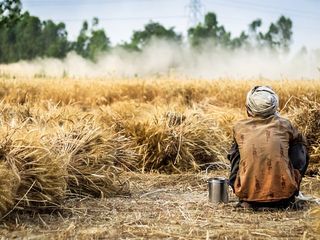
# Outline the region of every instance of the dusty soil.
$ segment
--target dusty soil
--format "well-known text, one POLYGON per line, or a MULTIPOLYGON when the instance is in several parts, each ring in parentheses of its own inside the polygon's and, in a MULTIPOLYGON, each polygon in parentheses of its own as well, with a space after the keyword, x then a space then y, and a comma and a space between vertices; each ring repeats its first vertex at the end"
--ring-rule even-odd
MULTIPOLYGON (((152 174, 140 174, 130 173, 126 174, 131 186, 132 195, 105 199, 72 199, 65 202, 61 208, 43 212, 26 212, 22 213, 18 211, 12 213, 0 223, 0 239, 143 239, 157 239, 161 238, 172 239, 317 239, 318 235, 310 227, 309 209, 317 206, 313 204, 307 204, 303 210, 266 210, 257 212, 236 208, 236 198, 231 194, 229 204, 213 204, 208 202, 206 179, 211 176, 223 175, 227 176, 225 172, 212 172, 208 175, 204 174, 184 174, 174 175, 152 174)), ((319 177, 310 177, 303 180, 302 189, 305 194, 319 195, 320 184, 319 177)))

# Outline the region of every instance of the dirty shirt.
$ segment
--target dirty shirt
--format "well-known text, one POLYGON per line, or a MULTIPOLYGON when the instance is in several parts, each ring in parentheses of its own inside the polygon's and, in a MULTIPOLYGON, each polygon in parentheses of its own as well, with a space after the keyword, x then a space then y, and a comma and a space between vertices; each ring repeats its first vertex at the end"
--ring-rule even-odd
POLYGON ((288 120, 276 115, 273 115, 267 118, 252 118, 240 121, 234 126, 234 139, 239 149, 240 156, 239 169, 234 184, 234 190, 236 195, 241 199, 246 201, 263 202, 271 202, 289 198, 295 194, 299 188, 301 176, 298 170, 294 169, 289 159, 288 152, 290 143, 299 137, 299 133, 288 120))

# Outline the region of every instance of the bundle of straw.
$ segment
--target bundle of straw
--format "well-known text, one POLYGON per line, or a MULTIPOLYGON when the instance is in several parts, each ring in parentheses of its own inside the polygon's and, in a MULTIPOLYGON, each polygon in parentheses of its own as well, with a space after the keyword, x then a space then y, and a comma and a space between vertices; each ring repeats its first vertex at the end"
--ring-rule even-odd
POLYGON ((59 205, 61 200, 65 197, 66 183, 65 179, 66 173, 66 169, 60 159, 50 153, 50 149, 43 145, 41 139, 43 136, 35 129, 28 130, 27 128, 23 129, 18 129, 7 132, 2 128, 0 145, 2 162, 0 171, 4 172, 1 176, 7 176, 10 183, 6 183, 6 180, 1 180, 1 187, 5 197, 1 199, 0 205, 7 205, 8 207, 3 207, 2 215, 9 210, 14 205, 17 209, 40 208, 45 208, 59 205))
POLYGON ((207 164, 212 163, 220 163, 225 166, 225 161, 226 149, 229 145, 227 136, 221 130, 214 120, 200 114, 192 112, 180 113, 169 112, 154 115, 153 119, 148 119, 136 122, 130 121, 122 122, 123 127, 127 135, 129 135, 138 147, 138 152, 142 157, 138 164, 142 172, 147 171, 157 171, 169 173, 173 173, 187 171, 199 170, 207 164))
POLYGON ((61 201, 65 196, 67 184, 65 178, 67 174, 66 167, 64 162, 52 155, 44 149, 38 148, 30 149, 27 147, 18 150, 17 156, 19 163, 17 163, 21 180, 20 186, 18 190, 17 198, 20 202, 19 206, 28 207, 46 207, 59 205, 61 201))
MULTIPOLYGON (((49 119, 41 118, 39 114, 34 113, 28 118, 18 116, 16 124, 11 127, 11 114, 6 114, 7 120, 2 116, 2 125, 0 129, 0 173, 2 177, 0 181, 1 194, 0 201, 0 215, 4 216, 13 209, 45 209, 58 206, 69 193, 84 196, 104 197, 130 193, 126 179, 120 179, 123 169, 132 170, 136 169, 137 156, 131 146, 130 140, 119 133, 114 133, 112 129, 103 129, 95 124, 95 119, 91 116, 80 119, 68 112, 56 111, 57 118, 65 119, 61 125, 59 121, 53 122, 49 119), (39 129, 39 124, 48 123, 39 129)), ((20 112, 21 106, 13 111, 20 112)))
POLYGON ((18 188, 20 184, 20 177, 17 175, 15 170, 5 162, 4 163, 2 158, 1 160, 0 167, 0 177, 1 175, 0 182, 0 217, 4 216, 4 215, 12 209, 15 203, 15 200, 17 193, 18 188))
POLYGON ((68 165, 68 177, 67 175, 68 188, 73 194, 77 194, 83 196, 104 197, 130 193, 126 181, 120 181, 122 170, 115 165, 121 165, 123 159, 129 158, 124 151, 125 144, 119 148, 119 143, 126 140, 123 138, 117 138, 108 130, 104 130, 90 122, 84 122, 65 128, 60 128, 52 142, 54 148, 54 152, 64 158, 68 165))
POLYGON ((310 161, 310 168, 313 173, 320 174, 320 104, 316 102, 305 100, 299 108, 291 108, 290 116, 295 126, 297 126, 300 131, 304 134, 307 139, 309 145, 310 161))

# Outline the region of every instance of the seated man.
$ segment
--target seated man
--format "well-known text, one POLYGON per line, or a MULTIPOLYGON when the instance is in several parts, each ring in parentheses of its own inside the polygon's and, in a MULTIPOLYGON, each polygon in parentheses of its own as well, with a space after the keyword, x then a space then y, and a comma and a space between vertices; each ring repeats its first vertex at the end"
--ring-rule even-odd
POLYGON ((302 177, 307 169, 308 161, 308 156, 306 148, 306 142, 304 138, 292 125, 290 121, 279 116, 277 111, 278 105, 278 97, 274 91, 269 87, 263 86, 258 86, 251 89, 247 95, 246 104, 248 119, 242 120, 236 123, 233 129, 234 139, 234 143, 228 156, 231 163, 231 170, 229 182, 234 192, 239 198, 240 206, 245 207, 273 207, 286 208, 294 201, 295 197, 298 193, 302 177))

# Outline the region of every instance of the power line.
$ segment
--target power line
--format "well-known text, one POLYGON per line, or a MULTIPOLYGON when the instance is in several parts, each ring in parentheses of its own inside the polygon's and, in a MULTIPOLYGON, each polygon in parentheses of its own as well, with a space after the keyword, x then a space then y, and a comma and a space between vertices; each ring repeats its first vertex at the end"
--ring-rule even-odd
POLYGON ((293 12, 295 10, 283 9, 282 8, 280 12, 280 9, 269 7, 266 6, 268 5, 261 5, 248 2, 239 2, 232 1, 231 3, 226 1, 220 0, 216 0, 215 2, 211 2, 210 5, 218 5, 222 6, 238 8, 245 9, 251 9, 256 10, 262 12, 266 12, 279 14, 283 14, 283 11, 287 11, 290 12, 291 10, 291 14, 290 15, 300 18, 309 19, 320 20, 319 16, 308 14, 302 14, 297 11, 293 12))
MULTIPOLYGON (((281 10, 270 5, 265 4, 253 3, 249 1, 235 0, 216 0, 214 1, 209 1, 208 4, 211 5, 217 5, 236 8, 258 10, 256 11, 281 14, 285 11, 290 13, 292 16, 305 19, 320 20, 320 18, 318 14, 314 12, 285 8, 281 8, 281 10)), ((46 0, 32 0, 28 1, 24 0, 23 5, 25 2, 27 7, 70 7, 82 5, 90 5, 113 4, 119 4, 127 2, 142 3, 150 3, 155 4, 156 0, 98 0, 100 1, 94 0, 89 1, 69 0, 70 1, 62 0, 46 0)), ((188 6, 188 17, 189 15, 188 24, 189 26, 193 26, 198 23, 203 19, 203 13, 204 8, 200 0, 190 0, 188 6)), ((161 0, 171 2, 174 0, 161 0)))
MULTIPOLYGON (((150 19, 148 20, 157 19, 185 19, 189 17, 185 15, 177 15, 175 16, 154 16, 136 17, 128 17, 110 18, 98 18, 100 22, 101 21, 122 21, 139 20, 143 20, 150 19)), ((52 19, 55 21, 75 22, 85 21, 87 19, 52 19)))
MULTIPOLYGON (((101 22, 118 22, 116 21, 123 22, 135 20, 148 20, 169 19, 188 19, 189 16, 185 15, 177 15, 175 16, 155 16, 135 17, 129 17, 109 18, 99 18, 100 23, 101 22)), ((249 24, 246 19, 235 17, 224 17, 223 23, 221 24, 229 23, 240 22, 249 24)), ((320 31, 319 33, 316 28, 301 26, 303 25, 295 25, 296 30, 297 29, 302 29, 306 32, 309 32, 313 34, 311 35, 320 35, 320 31)), ((78 18, 70 19, 54 18, 50 20, 52 20, 58 22, 82 22, 87 20, 89 19, 84 19, 78 18)))
MULTIPOLYGON (((95 0, 87 1, 71 0, 65 1, 67 0, 52 0, 44 1, 38 0, 40 1, 33 0, 29 0, 31 1, 22 1, 23 5, 35 7, 42 7, 46 6, 61 7, 79 5, 92 5, 111 4, 119 4, 128 2, 133 3, 131 2, 138 3, 150 3, 154 4, 155 1, 158 1, 156 0, 107 0, 98 0, 100 1, 95 0)), ((173 1, 171 0, 161 0, 164 1, 173 1)))
MULTIPOLYGON (((269 9, 274 10, 278 10, 280 9, 276 7, 271 5, 258 3, 256 2, 252 3, 254 2, 239 0, 227 0, 230 2, 234 2, 234 3, 243 5, 244 4, 258 7, 266 9, 266 8, 269 9)), ((282 11, 290 12, 299 14, 304 13, 302 14, 307 14, 318 17, 319 13, 310 11, 306 11, 299 9, 285 8, 281 8, 282 11)), ((226 1, 224 1, 222 2, 226 3, 226 1)))
MULTIPOLYGON (((118 3, 116 4, 127 2, 135 2, 137 3, 142 2, 153 3, 160 0, 90 0, 92 1, 84 0, 29 0, 22 0, 23 4, 28 4, 28 6, 46 6, 51 5, 58 6, 75 5, 73 4, 82 5, 90 5, 107 4, 118 3)), ((279 8, 271 5, 254 2, 243 0, 219 0, 224 4, 231 5, 236 3, 236 6, 240 6, 244 7, 244 5, 248 6, 255 7, 272 10, 279 12, 279 8)), ((301 14, 308 14, 318 18, 319 13, 311 11, 304 11, 300 9, 286 8, 281 8, 281 10, 294 13, 301 14)), ((209 1, 209 4, 215 4, 218 0, 213 1, 209 1)), ((188 6, 192 5, 194 1, 191 0, 188 6)), ((164 1, 172 2, 174 0, 161 0, 164 1)), ((202 1, 197 1, 200 2, 202 1)))
MULTIPOLYGON (((202 2, 199 0, 190 0, 188 6, 189 11, 188 15, 161 16, 154 16, 150 17, 146 16, 140 17, 139 16, 133 17, 104 18, 99 18, 100 21, 127 21, 136 20, 169 19, 188 19, 189 27, 193 26, 202 21, 203 19, 203 10, 204 8, 202 2)), ((87 4, 91 5, 110 4, 114 4, 127 2, 144 3, 153 3, 158 0, 99 0, 84 1, 78 0, 54 0, 30 0, 28 1, 24 0, 23 3, 33 3, 45 6, 51 5, 63 7, 66 3, 72 6, 76 4, 78 5, 87 4)), ((231 0, 227 1, 223 0, 216 0, 208 3, 230 7, 234 7, 247 9, 249 8, 259 10, 263 10, 263 12, 275 12, 280 13, 277 9, 269 5, 263 4, 259 4, 253 3, 249 1, 237 0, 231 0)), ((84 19, 52 19, 57 21, 74 22, 78 22, 86 20, 84 19)), ((242 19, 230 16, 226 17, 223 18, 233 21, 241 21, 242 19)), ((297 13, 292 15, 297 15, 301 17, 308 18, 308 16, 304 16, 298 13, 298 11, 291 9, 283 9, 286 11, 294 11, 297 13)), ((319 29, 309 27, 304 27, 302 28, 312 30, 314 31, 319 29)), ((164 1, 170 1, 168 0, 161 0, 164 1)))

